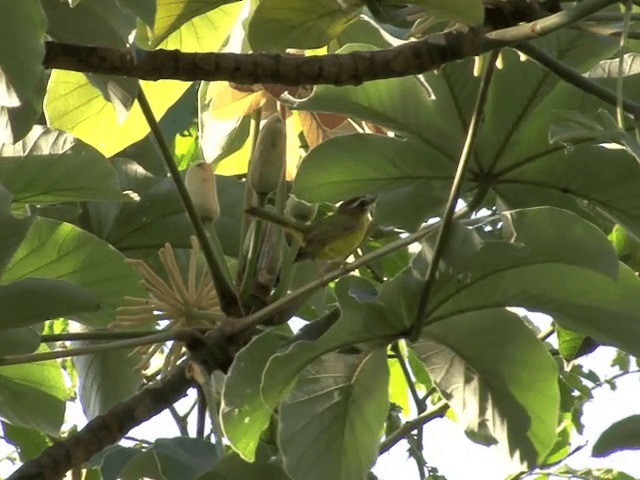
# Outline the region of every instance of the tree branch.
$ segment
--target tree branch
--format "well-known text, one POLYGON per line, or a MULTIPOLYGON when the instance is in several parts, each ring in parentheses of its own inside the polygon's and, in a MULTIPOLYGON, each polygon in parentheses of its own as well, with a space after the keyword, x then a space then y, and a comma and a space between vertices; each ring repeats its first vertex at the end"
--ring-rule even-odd
MULTIPOLYGON (((81 465, 103 449, 117 442, 132 429, 148 420, 171 406, 184 396, 189 388, 196 385, 195 380, 188 374, 189 360, 178 366, 174 371, 165 378, 148 386, 135 395, 92 420, 80 431, 46 449, 36 458, 24 464, 6 480, 50 480, 62 478, 68 470, 81 465)), ((198 362, 210 373, 216 369, 226 371, 232 362, 237 346, 233 340, 225 334, 222 324, 212 330, 204 337, 193 338, 188 344, 192 360, 198 362)))
POLYGON ((172 79, 187 81, 207 80, 212 81, 225 80, 240 84, 271 83, 290 86, 311 84, 358 85, 368 81, 419 74, 433 70, 445 64, 468 57, 480 55, 494 49, 506 47, 542 36, 574 23, 617 2, 613 0, 584 0, 572 8, 528 23, 492 32, 485 26, 469 27, 432 34, 421 40, 384 50, 305 57, 267 53, 188 53, 158 49, 153 51, 118 49, 96 46, 85 46, 52 42, 46 42, 46 51, 43 63, 45 68, 55 68, 87 73, 116 75, 147 80, 172 79))

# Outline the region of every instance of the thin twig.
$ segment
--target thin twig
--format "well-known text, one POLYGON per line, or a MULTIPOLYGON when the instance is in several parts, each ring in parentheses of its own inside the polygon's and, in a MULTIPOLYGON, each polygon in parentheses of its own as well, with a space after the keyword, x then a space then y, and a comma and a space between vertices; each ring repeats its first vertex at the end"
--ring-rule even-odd
POLYGON ((187 424, 186 416, 184 417, 180 415, 175 407, 175 405, 171 405, 168 410, 174 421, 176 425, 181 436, 188 437, 189 435, 187 424))
POLYGON ((4 357, 0 357, 0 366, 30 363, 62 358, 91 354, 107 351, 131 348, 150 344, 161 343, 172 340, 187 341, 191 340, 196 333, 192 330, 182 330, 174 331, 172 330, 136 338, 82 347, 38 353, 15 355, 4 357))
MULTIPOLYGON (((424 413, 426 409, 426 405, 422 400, 416 388, 415 384, 408 366, 403 355, 398 342, 394 342, 391 346, 391 351, 394 352, 396 358, 405 378, 406 382, 415 405, 418 417, 424 413)), ((421 453, 423 449, 423 433, 421 428, 419 428, 416 437, 419 452, 421 453)), ((421 478, 424 478, 424 464, 419 458, 415 458, 416 464, 421 478)))
POLYGON ((483 112, 493 73, 495 69, 495 62, 500 52, 494 51, 490 56, 482 79, 464 145, 459 159, 458 166, 450 191, 449 197, 446 204, 431 260, 429 265, 420 299, 418 304, 417 313, 410 332, 409 338, 414 342, 419 337, 426 319, 426 309, 438 266, 447 246, 449 234, 453 223, 456 205, 459 198, 467 168, 471 158, 483 112))
POLYGON ((381 442, 379 450, 379 456, 388 451, 411 432, 416 429, 424 425, 434 419, 442 417, 449 408, 448 404, 444 401, 441 401, 430 410, 425 412, 421 415, 409 421, 404 424, 381 442))

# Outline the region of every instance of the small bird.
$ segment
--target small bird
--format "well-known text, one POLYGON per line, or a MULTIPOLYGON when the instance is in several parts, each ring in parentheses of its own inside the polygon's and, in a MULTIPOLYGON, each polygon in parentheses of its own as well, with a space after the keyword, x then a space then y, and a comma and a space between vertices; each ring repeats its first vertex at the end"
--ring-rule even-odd
POLYGON ((308 225, 298 225, 267 212, 253 207, 248 208, 246 212, 250 214, 278 224, 293 232, 300 240, 301 246, 295 261, 307 259, 331 261, 341 261, 347 258, 366 238, 371 221, 370 210, 377 197, 369 195, 352 198, 341 203, 334 214, 313 221, 308 225))

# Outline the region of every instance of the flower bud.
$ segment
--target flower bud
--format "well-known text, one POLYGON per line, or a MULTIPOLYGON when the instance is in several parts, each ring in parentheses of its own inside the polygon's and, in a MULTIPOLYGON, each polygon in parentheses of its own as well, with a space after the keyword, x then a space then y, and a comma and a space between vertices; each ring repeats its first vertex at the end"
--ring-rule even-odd
POLYGON ((290 195, 285 206, 285 218, 299 223, 306 224, 312 221, 317 212, 317 204, 311 204, 299 199, 292 195, 290 195))
POLYGON ((210 165, 203 161, 200 161, 190 166, 186 174, 185 185, 200 219, 204 222, 213 222, 219 218, 220 214, 220 210, 217 196, 215 176, 210 165))
POLYGON ((256 194, 264 196, 268 195, 276 190, 283 176, 286 162, 286 131, 285 122, 277 112, 266 120, 259 133, 250 166, 248 178, 251 187, 256 194))

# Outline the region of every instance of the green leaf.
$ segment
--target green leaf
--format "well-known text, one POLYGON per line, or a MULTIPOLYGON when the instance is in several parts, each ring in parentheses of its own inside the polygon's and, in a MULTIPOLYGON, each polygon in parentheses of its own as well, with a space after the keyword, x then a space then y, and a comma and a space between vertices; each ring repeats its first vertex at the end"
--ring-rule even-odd
POLYGON ((98 311, 74 315, 78 321, 96 326, 105 326, 115 320, 115 309, 122 304, 124 296, 144 296, 144 291, 140 285, 140 277, 132 267, 125 263, 125 257, 112 247, 96 237, 72 225, 39 217, 33 224, 24 240, 14 255, 1 278, 0 283, 5 284, 32 277, 39 277, 66 281, 87 290, 97 297, 101 307, 98 311))
POLYGON ((280 458, 274 456, 265 445, 260 445, 257 451, 256 457, 253 462, 248 462, 236 453, 232 452, 226 455, 217 463, 213 469, 197 478, 197 480, 245 480, 249 479, 272 480, 290 480, 290 477, 283 470, 280 458))
POLYGON ((379 223, 409 229, 417 227, 427 216, 438 213, 446 200, 451 181, 452 165, 447 159, 424 143, 413 139, 400 139, 379 135, 355 134, 335 137, 314 148, 304 159, 296 176, 293 192, 297 197, 312 202, 334 202, 355 196, 367 194, 389 193, 380 197, 376 206, 376 219, 379 223), (410 210, 404 207, 410 198, 413 206, 410 210))
POLYGON ((425 10, 426 14, 440 19, 453 21, 473 25, 482 23, 484 19, 484 10, 483 3, 479 0, 417 0, 412 3, 422 6, 425 10))
POLYGON ((36 458, 44 450, 50 446, 53 442, 43 432, 36 430, 10 424, 5 422, 1 422, 4 438, 18 450, 19 458, 23 462, 36 458))
POLYGON ((126 464, 133 458, 143 453, 141 449, 137 448, 123 447, 119 445, 111 445, 92 457, 90 461, 85 465, 88 467, 98 467, 103 480, 119 480, 120 473, 126 464))
MULTIPOLYGON (((151 26, 147 30, 147 35, 149 39, 149 47, 155 48, 170 35, 175 32, 187 22, 212 10, 218 9, 223 5, 236 2, 238 0, 215 0, 211 1, 203 0, 157 0, 157 6, 154 23, 144 22, 151 26)), ((210 24, 209 28, 214 31, 216 26, 210 24)), ((210 51, 217 51, 215 47, 210 47, 210 51)), ((199 27, 206 27, 206 23, 199 27)), ((234 8, 238 7, 234 4, 234 8)))
MULTIPOLYGON (((134 354, 132 349, 102 352, 75 357, 73 361, 78 377, 78 394, 85 416, 90 420, 104 413, 112 407, 137 393, 142 383, 142 375, 141 370, 137 368, 142 356, 139 352, 134 354)), ((92 346, 98 342, 72 342, 73 348, 92 346)))
POLYGON ((255 10, 248 27, 248 39, 254 50, 271 51, 289 48, 312 49, 324 46, 341 33, 351 21, 359 16, 362 6, 359 2, 337 2, 333 0, 261 0, 255 10))
POLYGON ((604 457, 621 450, 636 450, 640 449, 640 415, 632 415, 616 422, 611 425, 602 433, 593 446, 592 452, 592 456, 597 457, 604 457))
POLYGON ((83 0, 78 2, 72 7, 69 2, 61 2, 57 0, 43 0, 42 3, 46 13, 48 26, 47 33, 55 40, 68 43, 84 45, 98 45, 119 48, 126 47, 129 36, 136 27, 136 20, 135 16, 121 8, 116 0, 83 0))
POLYGON ((118 2, 121 6, 135 15, 143 22, 147 25, 153 26, 157 9, 157 1, 139 0, 118 0, 118 2))
MULTIPOLYGON (((214 52, 221 49, 239 17, 243 3, 236 0, 218 0, 210 1, 194 0, 186 1, 160 0, 157 5, 165 11, 170 10, 179 15, 178 9, 183 9, 182 12, 202 10, 198 15, 181 24, 180 29, 171 33, 166 39, 163 32, 158 38, 163 38, 162 44, 158 44, 156 39, 150 41, 150 47, 158 46, 167 50, 179 50, 183 52, 204 53, 214 52)), ((158 10, 157 20, 164 24, 164 19, 160 18, 162 12, 158 10)), ((168 20, 172 17, 170 13, 168 20)))
POLYGON ((124 480, 137 480, 141 478, 170 479, 179 479, 189 480, 194 479, 213 467, 217 461, 214 445, 203 439, 183 437, 165 439, 157 439, 152 447, 139 455, 132 458, 125 466, 118 476, 124 480))
MULTIPOLYGON (((33 353, 40 344, 40 334, 34 329, 26 327, 27 328, 2 328, 0 331, 0 357, 19 354, 33 353)), ((2 307, 4 312, 14 312, 17 310, 7 310, 2 307)))
POLYGON ((11 209, 11 201, 12 197, 9 191, 0 183, 0 273, 12 256, 29 229, 35 217, 35 216, 20 219, 16 218, 10 213, 11 209))
MULTIPOLYGON (((87 288, 81 287, 67 281, 38 278, 27 278, 0 286, 0 311, 5 312, 0 323, 0 328, 26 326, 37 324, 49 319, 59 317, 99 311, 101 307, 98 296, 87 288)), ((3 277, 2 282, 6 282, 3 277)))
POLYGON ((393 358, 388 359, 389 379, 389 401, 400 407, 404 415, 408 416, 411 414, 409 398, 409 389, 407 380, 397 358, 393 358))
MULTIPOLYGON (((430 151, 437 152, 437 162, 443 157, 450 163, 450 179, 464 141, 466 126, 456 113, 458 98, 451 98, 451 81, 435 74, 429 74, 426 81, 420 77, 405 77, 373 81, 357 86, 341 86, 317 85, 309 96, 299 99, 288 97, 283 98, 289 107, 293 109, 342 114, 356 119, 367 120, 390 129, 395 132, 407 134, 422 140, 430 151)), ((355 51, 374 51, 374 47, 363 44, 350 44, 340 49, 337 53, 346 54, 355 51)), ((465 68, 465 86, 469 85, 473 92, 476 81, 469 78, 465 68)), ((430 155, 419 159, 425 162, 432 161, 430 155)), ((471 94, 469 100, 473 103, 471 94)))
POLYGON ((456 414, 457 420, 465 426, 466 433, 472 440, 487 445, 497 442, 513 463, 531 469, 541 461, 557 440, 555 432, 560 400, 557 381, 558 375, 555 362, 542 344, 516 314, 502 309, 486 309, 452 316, 439 322, 427 326, 413 348, 425 364, 432 378, 456 414))
POLYGON ((404 301, 409 295, 399 298, 395 297, 393 288, 384 288, 380 296, 366 302, 359 302, 355 297, 364 280, 356 277, 344 277, 337 282, 336 290, 343 316, 318 339, 313 341, 301 340, 294 342, 270 358, 262 376, 261 394, 265 403, 270 406, 275 406, 285 395, 301 370, 307 365, 320 356, 341 347, 369 341, 380 341, 386 344, 389 339, 397 338, 409 328, 405 318, 386 308, 386 302, 394 302, 404 306, 404 301))
POLYGON ((96 151, 76 141, 71 135, 36 125, 31 132, 21 141, 13 145, 7 144, 0 146, 0 182, 13 194, 13 203, 19 206, 31 203, 36 204, 57 203, 65 201, 98 200, 121 200, 125 199, 118 186, 117 177, 110 163, 96 151))
MULTIPOLYGON (((171 179, 154 177, 133 162, 119 160, 114 163, 119 174, 121 189, 134 191, 140 200, 126 203, 91 203, 88 208, 95 234, 104 239, 120 250, 127 251, 128 256, 142 257, 145 261, 151 258, 157 259, 157 251, 168 241, 174 249, 191 248, 189 237, 193 234, 193 229, 187 217, 176 188, 171 179)), ((222 216, 213 224, 222 244, 225 255, 237 257, 240 240, 240 220, 243 213, 244 184, 235 178, 216 176, 216 184, 222 216)))
POLYGON ((11 424, 44 432, 57 438, 63 421, 65 407, 65 401, 69 398, 68 391, 65 387, 61 369, 58 363, 54 360, 35 363, 0 367, 0 389, 3 393, 0 399, 0 416, 11 424))
MULTIPOLYGON (((120 123, 115 107, 105 99, 100 90, 90 83, 85 75, 75 72, 59 70, 54 70, 50 78, 45 99, 44 109, 48 123, 51 127, 66 131, 95 148, 106 157, 110 157, 126 147, 141 139, 149 133, 149 128, 137 103, 133 106, 125 121, 120 123)), ((189 83, 170 80, 163 80, 156 82, 141 82, 142 89, 144 90, 156 119, 160 119, 166 112, 183 94, 189 86, 189 83)))
POLYGON ((11 0, 0 0, 0 43, 7 45, 20 45, 20 49, 5 48, 0 51, 0 76, 3 80, 0 84, 0 115, 2 127, 0 131, 0 143, 5 141, 12 143, 18 140, 27 132, 35 117, 34 113, 39 114, 44 71, 42 61, 44 57, 44 40, 46 25, 46 19, 39 0, 27 0, 16 3, 11 0))
POLYGON ((478 236, 470 235, 465 239, 461 229, 454 237, 455 247, 451 248, 441 267, 446 270, 435 285, 430 303, 427 323, 440 321, 461 311, 470 311, 488 308, 517 306, 546 313, 564 328, 592 336, 602 343, 613 345, 630 352, 637 352, 640 335, 638 316, 640 297, 640 282, 624 264, 616 265, 616 253, 604 235, 588 222, 569 212, 547 208, 512 211, 500 217, 506 222, 501 231, 503 241, 479 242, 478 236), (491 298, 487 297, 486 292, 493 292, 491 298), (603 317, 609 320, 605 323, 601 322, 603 317))
POLYGON ((296 385, 280 408, 279 444, 282 452, 285 469, 293 479, 315 480, 329 478, 339 480, 347 480, 365 477, 377 458, 378 448, 389 406, 388 395, 388 383, 389 377, 385 347, 358 356, 333 353, 324 356, 307 367, 302 373, 296 385))
POLYGON ((262 372, 268 359, 282 347, 284 343, 281 337, 275 331, 268 331, 255 338, 237 354, 231 367, 226 377, 222 397, 222 404, 220 412, 221 423, 226 437, 235 451, 246 461, 253 462, 256 458, 256 451, 258 447, 261 433, 269 424, 275 405, 268 406, 263 400, 260 394, 260 388, 262 377, 262 372))

